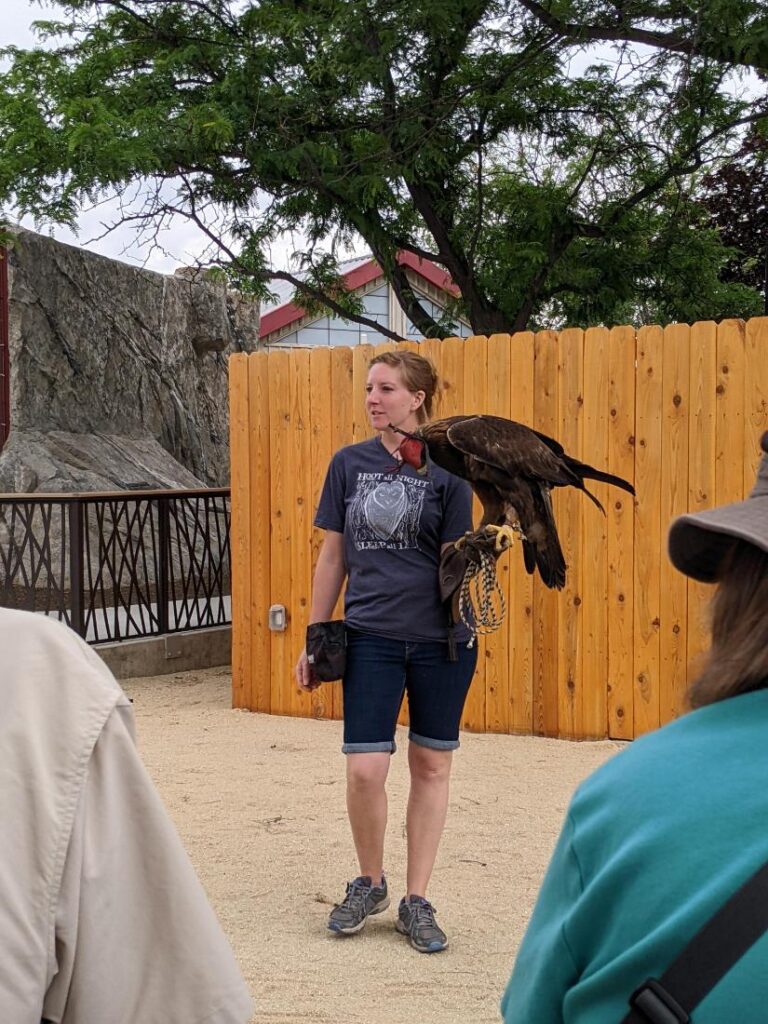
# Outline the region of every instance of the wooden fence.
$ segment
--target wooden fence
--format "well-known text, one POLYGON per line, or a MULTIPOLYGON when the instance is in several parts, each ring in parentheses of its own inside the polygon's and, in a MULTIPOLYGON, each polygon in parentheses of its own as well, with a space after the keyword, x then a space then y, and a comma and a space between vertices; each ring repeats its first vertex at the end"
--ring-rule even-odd
MULTIPOLYGON (((633 738, 680 714, 692 665, 707 643, 706 613, 711 588, 689 582, 671 566, 666 555, 667 528, 674 515, 745 497, 754 482, 761 434, 768 426, 768 318, 643 328, 582 329, 402 344, 432 358, 447 386, 436 415, 481 411, 520 420, 560 440, 571 454, 635 482, 635 503, 622 491, 595 483, 594 491, 608 510, 606 517, 574 489, 556 491, 555 513, 568 567, 566 588, 553 593, 525 573, 517 546, 500 560, 499 571, 509 610, 504 628, 481 642, 478 669, 465 710, 463 728, 476 731, 530 733, 571 738, 633 738)), ((261 712, 330 718, 341 717, 340 685, 327 683, 310 696, 297 693, 292 676, 307 621, 313 566, 322 537, 311 522, 329 457, 338 447, 371 436, 364 406, 367 361, 387 346, 242 353, 230 357, 232 481, 233 623, 233 703, 261 712), (288 627, 283 633, 268 630, 267 614, 272 603, 288 608, 288 627)))

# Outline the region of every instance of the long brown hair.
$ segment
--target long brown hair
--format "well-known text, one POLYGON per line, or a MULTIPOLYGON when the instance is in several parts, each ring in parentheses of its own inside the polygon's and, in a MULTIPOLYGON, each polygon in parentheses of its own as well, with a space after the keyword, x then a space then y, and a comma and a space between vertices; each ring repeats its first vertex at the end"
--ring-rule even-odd
POLYGON ((416 410, 418 423, 425 423, 432 415, 433 405, 441 390, 437 370, 429 359, 408 350, 397 350, 395 351, 386 351, 374 357, 369 364, 369 368, 377 364, 382 363, 399 371, 406 388, 413 393, 423 391, 425 395, 424 403, 416 410))
POLYGON ((739 540, 735 542, 726 556, 719 584, 712 602, 712 643, 702 672, 689 689, 688 702, 693 709, 768 686, 768 554, 749 542, 739 540))

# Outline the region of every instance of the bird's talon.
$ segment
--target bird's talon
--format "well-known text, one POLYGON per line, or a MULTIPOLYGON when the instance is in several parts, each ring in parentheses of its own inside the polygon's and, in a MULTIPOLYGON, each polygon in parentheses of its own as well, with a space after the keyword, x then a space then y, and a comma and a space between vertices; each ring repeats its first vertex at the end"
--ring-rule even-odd
POLYGON ((496 535, 494 547, 496 552, 500 553, 513 545, 515 538, 515 533, 521 533, 519 525, 512 526, 506 525, 501 526, 489 525, 485 528, 489 532, 496 535))

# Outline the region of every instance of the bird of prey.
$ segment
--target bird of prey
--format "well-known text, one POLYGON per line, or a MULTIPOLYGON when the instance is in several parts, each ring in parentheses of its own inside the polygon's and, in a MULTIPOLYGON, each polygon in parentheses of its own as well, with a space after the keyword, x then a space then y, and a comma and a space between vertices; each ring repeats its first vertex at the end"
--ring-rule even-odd
POLYGON ((588 465, 568 455, 559 442, 523 424, 493 415, 463 415, 431 421, 410 434, 392 427, 405 437, 398 450, 402 461, 425 475, 430 460, 450 472, 468 481, 483 506, 483 515, 478 533, 496 534, 497 552, 503 537, 509 544, 517 531, 521 535, 525 568, 530 575, 537 567, 545 586, 559 590, 564 586, 567 568, 557 532, 550 495, 553 487, 573 486, 582 491, 606 514, 601 502, 585 488, 584 479, 610 483, 634 495, 634 488, 628 481, 588 465))

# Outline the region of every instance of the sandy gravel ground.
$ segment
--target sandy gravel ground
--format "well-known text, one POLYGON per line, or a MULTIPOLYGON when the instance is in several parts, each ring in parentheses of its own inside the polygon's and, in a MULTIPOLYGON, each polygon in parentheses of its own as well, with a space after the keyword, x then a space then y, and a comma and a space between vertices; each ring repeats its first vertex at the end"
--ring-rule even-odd
POLYGON ((578 744, 534 738, 464 734, 455 762, 448 822, 429 894, 452 943, 447 951, 430 957, 416 953, 393 928, 394 914, 404 883, 404 821, 407 780, 404 730, 389 774, 390 819, 386 862, 393 906, 354 937, 339 939, 326 931, 326 916, 356 869, 345 813, 340 724, 260 715, 230 709, 228 669, 122 681, 134 703, 140 749, 233 946, 254 997, 258 1024, 460 1024, 499 1021, 498 1002, 574 786, 622 745, 610 742, 578 744))

